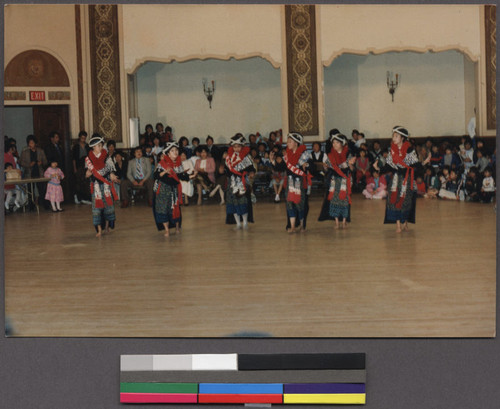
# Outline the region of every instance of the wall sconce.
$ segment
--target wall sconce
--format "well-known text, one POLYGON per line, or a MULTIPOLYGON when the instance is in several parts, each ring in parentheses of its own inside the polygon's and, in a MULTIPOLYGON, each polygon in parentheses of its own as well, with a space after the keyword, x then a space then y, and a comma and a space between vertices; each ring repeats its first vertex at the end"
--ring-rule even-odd
POLYGON ((209 103, 210 110, 211 108, 211 104, 215 90, 215 82, 213 79, 211 82, 211 86, 206 78, 203 78, 202 81, 204 93, 209 103))
POLYGON ((394 78, 394 76, 393 72, 391 72, 387 71, 387 85, 390 93, 392 97, 392 102, 394 102, 394 95, 395 91, 399 84, 399 81, 401 77, 400 75, 396 73, 394 78))

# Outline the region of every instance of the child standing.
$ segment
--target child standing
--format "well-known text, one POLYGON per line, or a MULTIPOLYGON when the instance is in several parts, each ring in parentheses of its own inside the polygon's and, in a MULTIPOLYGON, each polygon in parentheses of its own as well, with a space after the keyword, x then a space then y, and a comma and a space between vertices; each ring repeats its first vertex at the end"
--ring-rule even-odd
POLYGON ((62 212, 63 210, 59 204, 64 201, 63 192, 61 185, 61 181, 64 177, 63 172, 58 167, 57 161, 51 161, 51 165, 46 170, 44 174, 45 179, 46 177, 51 179, 47 182, 47 186, 45 199, 50 201, 52 212, 62 212))
POLYGON ((495 182, 492 176, 492 169, 489 167, 487 167, 484 172, 484 176, 481 189, 480 197, 480 201, 484 203, 491 203, 495 195, 496 188, 495 186, 495 182))

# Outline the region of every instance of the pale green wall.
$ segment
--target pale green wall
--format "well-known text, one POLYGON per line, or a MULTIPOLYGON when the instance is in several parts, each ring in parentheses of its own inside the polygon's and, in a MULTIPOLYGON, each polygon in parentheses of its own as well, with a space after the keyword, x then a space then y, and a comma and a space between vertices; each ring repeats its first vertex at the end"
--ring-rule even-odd
MULTIPOLYGON (((377 55, 358 56, 346 53, 334 60, 330 66, 325 68, 325 127, 327 131, 335 127, 348 134, 354 127, 365 133, 368 138, 389 137, 393 125, 405 125, 413 136, 463 135, 466 131, 465 124, 469 121, 466 117, 465 91, 464 56, 455 50, 438 53, 393 52, 377 55), (386 83, 386 74, 388 70, 401 74, 401 82, 392 101, 386 83)), ((467 78, 469 85, 472 78, 467 78)))
POLYGON ((280 70, 273 68, 270 63, 259 57, 237 61, 233 59, 228 61, 208 59, 204 61, 196 60, 180 63, 147 63, 137 71, 138 106, 141 133, 148 122, 154 125, 157 121, 171 125, 176 137, 186 136, 190 139, 195 136, 203 139, 209 134, 214 137, 216 143, 227 142, 237 131, 247 135, 258 131, 266 136, 270 131, 281 128, 281 111, 280 70), (216 89, 211 110, 203 92, 202 81, 203 77, 216 81, 216 89))

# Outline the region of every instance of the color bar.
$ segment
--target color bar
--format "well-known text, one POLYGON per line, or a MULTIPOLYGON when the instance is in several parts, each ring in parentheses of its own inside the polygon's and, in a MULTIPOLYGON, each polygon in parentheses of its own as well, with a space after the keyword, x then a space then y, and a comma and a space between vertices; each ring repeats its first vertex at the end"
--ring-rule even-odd
POLYGON ((192 357, 192 370, 238 370, 238 358, 237 354, 194 354, 192 357))
POLYGON ((284 403, 287 404, 366 404, 366 394, 284 394, 284 403))
POLYGON ((298 384, 284 384, 284 393, 287 394, 357 394, 365 394, 365 384, 347 383, 302 383, 298 384))
POLYGON ((169 394, 147 393, 120 393, 120 402, 123 403, 197 403, 198 394, 169 394))
POLYGON ((121 355, 120 360, 120 367, 121 371, 146 371, 153 370, 153 355, 121 355))
POLYGON ((121 382, 120 385, 120 392, 123 393, 184 393, 198 394, 198 383, 131 383, 121 382))
POLYGON ((251 384, 218 383, 217 383, 199 383, 199 394, 283 394, 283 384, 269 384, 265 383, 251 384))
POLYGON ((345 354, 238 354, 238 370, 275 370, 279 369, 284 370, 303 370, 307 369, 311 370, 326 369, 344 369, 348 370, 359 369, 365 369, 365 353, 349 353, 345 354))
POLYGON ((157 371, 160 370, 192 370, 192 355, 153 355, 153 370, 157 371))
POLYGON ((239 403, 243 404, 250 403, 258 403, 283 404, 283 394, 277 394, 275 395, 271 394, 199 394, 199 403, 239 403))
POLYGON ((306 382, 315 383, 366 383, 366 370, 303 370, 299 371, 281 370, 268 370, 266 371, 151 371, 121 372, 120 377, 121 382, 160 382, 209 383, 302 383, 306 382))

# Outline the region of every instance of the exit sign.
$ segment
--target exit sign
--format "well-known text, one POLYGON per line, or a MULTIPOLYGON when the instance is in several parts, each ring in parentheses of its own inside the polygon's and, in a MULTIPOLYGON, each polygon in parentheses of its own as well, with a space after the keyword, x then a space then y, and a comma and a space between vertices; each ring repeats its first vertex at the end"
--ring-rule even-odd
POLYGON ((30 101, 45 101, 45 91, 30 91, 29 93, 30 97, 30 101))

